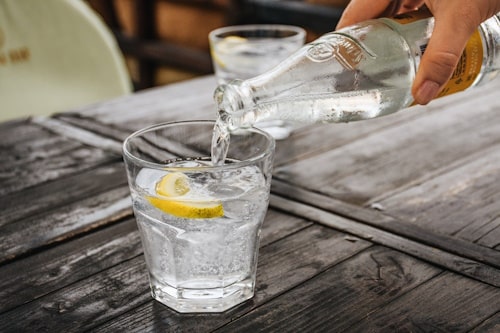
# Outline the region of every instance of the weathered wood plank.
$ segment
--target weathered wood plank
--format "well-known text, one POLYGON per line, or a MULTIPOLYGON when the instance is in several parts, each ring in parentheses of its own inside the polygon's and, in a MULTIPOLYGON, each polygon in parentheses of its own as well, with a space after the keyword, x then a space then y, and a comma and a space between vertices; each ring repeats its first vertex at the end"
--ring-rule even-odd
MULTIPOLYGON (((273 208, 281 209, 290 213, 330 227, 400 251, 436 264, 454 271, 479 280, 500 288, 500 270, 490 265, 459 255, 454 254, 442 249, 428 245, 417 240, 399 235, 371 225, 339 216, 318 208, 300 203, 276 197, 271 202, 273 208)), ((473 247, 470 252, 464 253, 473 256, 480 255, 484 256, 489 254, 488 249, 484 248, 482 252, 475 253, 473 247)), ((492 256, 489 260, 496 262, 496 257, 492 256)), ((456 251, 460 251, 460 247, 455 246, 456 251)), ((496 255, 495 251, 492 255, 496 255)))
MULTIPOLYGON (((136 257, 142 253, 139 235, 134 218, 129 220, 116 224, 35 254, 26 258, 18 260, 6 265, 0 266, 0 276, 4 277, 0 282, 0 299, 5 299, 0 305, 0 313, 58 290, 129 259, 136 257), (17 272, 23 272, 23 278, 20 279, 17 272)), ((263 225, 261 236, 261 247, 269 244, 311 225, 311 223, 296 217, 270 210, 263 225)))
MULTIPOLYGON (((240 316, 258 306, 308 280, 320 272, 335 264, 343 261, 355 254, 370 246, 369 242, 362 241, 358 238, 349 238, 345 235, 324 227, 312 226, 295 233, 261 248, 257 273, 256 293, 253 299, 229 311, 219 314, 205 315, 201 314, 179 314, 153 301, 147 303, 128 312, 126 316, 117 317, 102 325, 94 328, 94 332, 113 332, 126 330, 128 332, 156 332, 160 331, 177 332, 208 332, 240 316)), ((0 327, 3 320, 0 316, 0 327)))
POLYGON ((500 289, 496 288, 446 272, 415 289, 393 302, 370 313, 368 317, 362 318, 345 332, 358 332, 362 331, 373 332, 465 332, 472 329, 494 314, 500 312, 500 289))
POLYGON ((132 214, 131 202, 128 188, 124 187, 102 193, 90 198, 82 199, 57 210, 44 213, 8 224, 1 229, 0 238, 0 263, 11 260, 15 258, 32 252, 40 248, 60 242, 105 225, 119 220, 132 214))
MULTIPOLYGON (((454 237, 494 248, 500 244, 499 232, 500 228, 500 144, 471 156, 468 162, 448 172, 396 194, 378 201, 383 206, 386 213, 397 218, 413 223, 434 233, 449 235, 454 237)), ((500 266, 500 252, 497 251, 497 261, 500 266)))
POLYGON ((100 193, 105 192, 120 187, 125 187, 127 183, 124 166, 122 162, 103 165, 97 168, 66 176, 56 180, 35 185, 23 190, 6 195, 0 197, 0 206, 2 209, 0 212, 0 232, 5 224, 13 223, 18 220, 30 218, 35 215, 45 213, 59 208, 85 198, 93 197, 100 193))
MULTIPOLYGON (((274 299, 246 315, 230 323, 215 332, 341 332, 368 316, 374 311, 388 302, 392 302, 440 273, 439 269, 423 262, 395 251, 380 247, 375 247, 364 251, 355 257, 340 264, 318 275, 287 293, 274 299)), ((431 312, 436 309, 426 308, 419 311, 431 312)), ((363 328, 357 332, 369 332, 363 328)), ((432 298, 428 293, 425 297, 432 298)))
POLYGON ((481 245, 498 250, 500 250, 500 227, 498 227, 500 217, 487 224, 486 228, 481 228, 481 232, 478 233, 482 235, 480 239, 476 239, 476 242, 481 245), (494 229, 490 229, 490 226, 496 226, 494 229), (488 230, 483 230, 486 229, 488 230))
POLYGON ((0 314, 0 332, 19 332, 23 331, 40 332, 79 332, 115 316, 122 314, 128 309, 138 306, 150 299, 149 288, 144 259, 141 255, 99 273, 92 275, 86 279, 80 280, 66 287, 55 291, 26 304, 0 314))
POLYGON ((427 108, 428 112, 413 120, 390 127, 341 146, 337 149, 332 149, 322 154, 277 168, 275 173, 276 177, 301 187, 352 203, 363 204, 376 197, 399 188, 414 184, 434 176, 434 173, 446 171, 446 167, 461 160, 478 151, 500 142, 500 113, 491 110, 494 106, 500 106, 500 101, 478 104, 476 100, 471 99, 444 105, 446 109, 436 110, 436 104, 427 108))
POLYGON ((292 234, 301 230, 311 225, 313 223, 304 219, 277 211, 271 208, 269 208, 262 226, 260 246, 262 247, 272 243, 279 240, 287 235, 292 234))
POLYGON ((140 255, 142 251, 139 235, 134 218, 118 224, 103 230, 60 245, 7 265, 0 266, 0 300, 0 313, 43 296, 119 263, 140 255))
POLYGON ((46 182, 15 193, 0 197, 0 206, 5 207, 0 213, 0 262, 6 261, 48 245, 62 241, 79 233, 84 233, 90 230, 132 214, 129 192, 123 163, 119 162, 64 177, 56 181, 46 182))
POLYGON ((29 122, 20 122, 8 129, 0 135, 6 141, 0 141, 0 151, 3 159, 0 165, 0 196, 4 195, 75 173, 90 169, 100 164, 104 164, 119 159, 118 155, 108 154, 99 149, 85 146, 78 142, 53 133, 29 122))
MULTIPOLYGON (((403 113, 397 117, 389 117, 377 119, 367 122, 360 122, 349 124, 321 125, 315 125, 305 126, 298 128, 292 133, 291 137, 285 140, 280 140, 276 142, 276 150, 275 165, 277 166, 297 161, 323 152, 327 150, 339 147, 349 142, 398 123, 408 121, 413 118, 421 116, 417 111, 403 113), (326 137, 330 138, 327 140, 323 139, 326 137)), ((73 126, 87 130, 98 135, 103 138, 111 138, 121 142, 135 130, 140 129, 137 122, 133 124, 133 128, 127 129, 103 124, 98 121, 83 114, 66 114, 57 115, 57 119, 73 126)), ((206 108, 197 112, 186 113, 181 119, 185 120, 200 119, 212 119, 215 117, 207 113, 206 108)), ((170 121, 173 119, 156 119, 156 117, 144 113, 145 126, 165 121, 170 121)), ((92 146, 104 149, 108 149, 110 145, 106 144, 106 140, 92 140, 92 146)), ((51 129, 51 125, 48 120, 44 120, 44 125, 51 129)), ((82 142, 89 144, 91 140, 86 140, 82 142)), ((74 136, 73 132, 68 134, 74 136)))
MULTIPOLYGON (((78 124, 82 119, 95 119, 99 123, 115 128, 125 129, 131 132, 153 124, 169 121, 178 121, 182 119, 215 119, 216 114, 215 105, 213 101, 213 92, 216 86, 215 79, 212 75, 158 88, 141 91, 132 95, 122 97, 101 103, 80 108, 55 116, 60 119, 69 120, 73 116, 75 120, 74 124, 78 124)), ((83 126, 93 125, 89 122, 85 122, 83 126)))
POLYGON ((5 122, 0 122, 0 151, 4 160, 14 157, 16 160, 15 156, 11 156, 7 154, 3 155, 11 145, 34 144, 31 142, 35 139, 42 137, 47 136, 48 132, 42 130, 37 126, 31 125, 31 118, 23 119, 5 122))
MULTIPOLYGON (((493 266, 499 268, 500 264, 497 251, 460 239, 450 236, 440 234, 436 234, 420 226, 404 220, 396 218, 374 209, 359 207, 348 203, 295 187, 277 180, 273 180, 272 191, 276 194, 320 209, 329 212, 351 219, 366 225, 404 237, 404 238, 420 242, 433 248, 443 249, 448 252, 493 266)), ((282 205, 286 207, 291 204, 285 201, 276 203, 277 209, 282 205)), ((300 206, 294 205, 298 215, 300 216, 300 206)), ((303 211, 307 215, 307 209, 303 211)), ((320 220, 315 222, 323 223, 320 220)), ((491 241, 493 242, 498 241, 498 239, 491 241)))
MULTIPOLYGON (((113 152, 120 156, 122 153, 122 146, 121 141, 113 140, 79 128, 79 127, 72 126, 53 118, 38 117, 33 119, 33 123, 45 128, 50 131, 92 147, 97 147, 107 151, 113 152)), ((105 132, 108 137, 111 131, 113 134, 113 129, 108 127, 105 132)), ((124 140, 126 136, 120 132, 124 140)))
POLYGON ((290 137, 285 140, 277 141, 276 148, 275 167, 284 166, 325 152, 329 150, 335 149, 354 141, 404 122, 409 122, 413 119, 423 116, 423 113, 418 111, 418 109, 412 109, 390 117, 384 117, 367 121, 348 123, 343 123, 320 125, 318 124, 300 127, 295 130, 290 137))
POLYGON ((476 333, 496 333, 500 332, 500 312, 489 318, 473 329, 471 332, 476 333))
MULTIPOLYGON (((499 246, 495 240, 497 217, 493 203, 484 202, 487 214, 492 218, 454 230, 454 236, 485 234, 478 239, 475 236, 468 240, 451 239, 440 234, 422 237, 425 230, 414 225, 407 231, 402 230, 410 224, 397 224, 395 228, 392 223, 402 221, 380 213, 343 203, 332 209, 352 213, 356 220, 330 214, 326 208, 319 209, 273 196, 271 205, 296 216, 284 218, 272 208, 267 220, 284 221, 285 224, 264 223, 256 298, 222 315, 180 315, 150 299, 143 258, 137 254, 137 233, 123 245, 135 244, 129 254, 117 254, 119 243, 105 244, 109 236, 102 236, 93 250, 100 254, 93 259, 91 246, 88 253, 78 256, 76 235, 95 236, 124 224, 113 222, 130 215, 130 202, 126 200, 128 188, 123 184, 106 190, 98 189, 103 184, 85 184, 85 197, 62 198, 66 201, 56 205, 55 199, 36 199, 44 194, 42 189, 57 189, 60 194, 69 194, 56 184, 86 173, 92 169, 101 170, 107 164, 117 163, 118 143, 126 131, 147 125, 151 122, 212 114, 212 103, 209 94, 191 90, 197 86, 206 86, 205 78, 193 83, 167 88, 168 96, 159 96, 164 90, 145 92, 139 104, 129 106, 122 116, 119 108, 130 101, 127 98, 84 109, 71 116, 61 115, 59 119, 77 125, 79 119, 85 124, 80 127, 96 130, 97 136, 86 131, 76 131, 62 122, 52 120, 35 121, 27 129, 26 122, 24 136, 15 141, 18 147, 27 147, 19 156, 45 169, 44 174, 55 178, 31 178, 19 188, 12 188, 0 198, 0 203, 8 205, 14 196, 33 189, 39 191, 30 195, 37 204, 23 213, 20 195, 8 215, 0 215, 0 231, 7 230, 15 241, 0 238, 0 246, 14 247, 23 242, 23 234, 33 240, 15 249, 16 255, 24 258, 0 265, 0 275, 3 270, 16 269, 23 273, 29 270, 28 264, 47 263, 47 269, 23 282, 27 290, 4 308, 9 310, 0 315, 0 331, 76 331, 94 329, 96 331, 213 330, 248 313, 248 317, 269 307, 280 317, 282 309, 272 307, 272 304, 283 304, 290 321, 270 320, 288 329, 305 327, 327 328, 310 324, 310 318, 324 321, 324 317, 307 315, 326 298, 350 320, 360 314, 347 302, 349 290, 330 291, 332 281, 357 281, 357 284, 366 283, 370 292, 381 293, 387 302, 375 307, 379 309, 375 327, 386 327, 382 313, 399 315, 398 327, 418 327, 407 324, 404 311, 395 306, 401 302, 411 308, 411 295, 416 292, 385 279, 386 270, 355 260, 378 249, 368 249, 372 243, 367 240, 386 245, 487 283, 483 284, 446 272, 442 277, 452 276, 455 279, 448 284, 459 290, 465 289, 464 296, 454 295, 450 301, 467 304, 469 295, 477 304, 477 313, 482 317, 469 324, 468 329, 490 328, 496 317, 500 271, 487 263, 495 263, 497 250, 486 249, 481 244, 491 244, 492 248, 499 246), (62 160, 48 166, 36 161, 67 153, 77 160, 79 169, 62 160), (73 262, 64 262, 65 253, 59 253, 58 261, 43 256, 71 244, 73 262), (313 309, 294 308, 300 297, 310 301, 313 309), (40 147, 48 146, 49 156, 31 141, 41 130, 40 147), (344 308, 326 296, 346 295, 344 308), (201 106, 189 114, 189 103, 182 104, 191 98, 191 103, 201 106), (307 220, 320 223, 348 233, 344 234, 330 228, 324 228, 307 220), (152 110, 147 117, 141 114, 140 106, 152 110), (356 263, 350 272, 337 268, 356 263), (60 274, 51 270, 57 267, 68 268, 60 274), (28 256, 41 247, 46 251, 28 256), (58 151, 59 140, 67 148, 58 151), (414 231, 419 233, 411 237, 401 237, 414 231), (298 310, 297 326, 292 315, 298 310), (86 156, 94 150, 101 156, 86 156), (105 132, 116 121, 118 127, 105 132), (473 295, 486 296, 477 302, 473 295), (485 309, 486 300, 494 305, 485 309), (95 262, 95 270, 86 269, 95 262), (108 261, 101 256, 111 253, 108 261), (437 242, 441 246, 440 250, 433 246, 437 242), (475 237, 477 245, 469 242, 475 237), (48 221, 55 221, 56 229, 48 221), (50 208, 42 209, 45 202, 50 208), (84 271, 78 271, 81 263, 84 271), (57 170, 51 175, 50 168, 57 170), (57 277, 44 276, 52 273, 57 277), (312 289, 317 297, 309 293, 312 289)), ((409 122, 397 120, 399 115, 387 122, 380 120, 380 125, 367 125, 361 133, 350 133, 348 124, 334 143, 324 143, 327 127, 322 136, 316 135, 314 125, 294 133, 312 141, 293 147, 284 156, 301 166, 302 160, 315 161, 302 170, 304 178, 298 180, 319 192, 341 185, 341 190, 377 189, 367 196, 343 194, 337 198, 358 204, 369 203, 373 198, 389 198, 422 182, 431 182, 442 174, 469 165, 474 149, 487 151, 500 142, 498 115, 487 118, 485 106, 469 103, 465 98, 454 114, 465 119, 456 120, 447 115, 450 110, 435 110, 435 114, 407 115, 404 118, 409 122), (315 155, 335 147, 328 155, 340 158, 340 166, 351 166, 351 170, 339 176, 325 173, 328 161, 315 155), (380 144, 374 155, 359 142, 380 144), (459 139, 446 136, 466 130, 467 134, 459 139), (415 161, 411 155, 422 153, 422 161, 415 161), (389 160, 384 161, 375 154, 383 152, 389 160), (413 129, 409 126, 430 126, 430 129, 413 129), (400 151, 403 161, 399 161, 399 154, 393 153, 391 147, 400 151), (366 185, 364 182, 373 175, 377 179, 366 185), (466 115, 463 107, 469 107, 472 115, 466 115), (434 139, 449 139, 450 142, 433 142, 434 139), (362 171, 363 176, 358 181, 356 173, 362 171), (339 183, 329 184, 329 176, 339 183), (326 186, 317 188, 322 178, 326 186), (432 155, 425 151, 432 144, 432 155), (420 143, 413 141, 427 135, 420 143), (438 161, 443 153, 445 162, 438 161), (377 168, 388 166, 383 172, 377 168)), ((410 267, 416 276, 427 270, 438 272, 439 269, 399 253, 375 260, 399 281, 413 277, 407 273, 410 267)), ((436 278, 414 289, 424 291, 417 304, 425 306, 425 294, 430 295, 437 290, 440 297, 449 292, 446 278, 441 281, 436 278)), ((456 329, 453 310, 440 310, 446 320, 452 320, 443 325, 441 321, 431 327, 456 329)), ((479 198, 484 199, 489 189, 497 189, 483 180, 479 198)), ((360 305, 367 315, 373 312, 372 298, 360 305)), ((455 102, 440 102, 423 109, 432 110, 437 105, 453 107, 455 102)), ((300 198, 305 191, 296 188, 287 195, 300 198)), ((497 87, 484 96, 497 99, 497 87)), ((9 154, 9 163, 15 166, 18 157, 9 154)), ((418 324, 420 313, 409 311, 418 324)), ((329 203, 325 195, 316 206, 329 203)), ((500 102, 488 102, 491 108, 496 108, 500 102)), ((8 278, 6 283, 11 286, 16 282, 8 278)), ((396 252, 388 249, 379 250, 384 253, 396 252)), ((327 312, 323 304, 318 313, 327 312)), ((259 317, 254 325, 262 325, 259 317)), ((365 302, 362 296, 354 301, 365 302)), ((411 285, 414 280, 402 284, 411 285)), ((342 326, 345 320, 338 319, 342 326)))

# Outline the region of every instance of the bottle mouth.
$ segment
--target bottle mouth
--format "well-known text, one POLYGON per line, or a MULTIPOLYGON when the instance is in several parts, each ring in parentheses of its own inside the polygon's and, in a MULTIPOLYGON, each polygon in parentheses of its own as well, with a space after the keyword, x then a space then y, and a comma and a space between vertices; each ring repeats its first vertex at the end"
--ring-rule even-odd
POLYGON ((227 84, 221 84, 215 89, 214 98, 217 109, 217 113, 219 120, 226 124, 228 130, 233 133, 239 129, 251 128, 256 121, 255 116, 255 111, 252 106, 253 104, 245 100, 245 96, 241 88, 243 83, 241 80, 234 80, 227 84))
POLYGON ((217 86, 214 93, 214 99, 216 106, 219 111, 222 110, 230 114, 245 109, 245 106, 239 88, 243 82, 242 80, 233 80, 231 82, 217 86))

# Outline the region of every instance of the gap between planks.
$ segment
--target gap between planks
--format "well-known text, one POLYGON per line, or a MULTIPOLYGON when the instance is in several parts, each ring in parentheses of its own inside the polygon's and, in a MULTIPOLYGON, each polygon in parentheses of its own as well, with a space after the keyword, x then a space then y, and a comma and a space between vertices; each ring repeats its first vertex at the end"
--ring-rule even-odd
MULTIPOLYGON (((396 233, 384 230, 368 224, 364 221, 341 216, 331 212, 273 194, 271 197, 271 207, 308 219, 312 221, 361 238, 405 253, 448 269, 455 272, 491 285, 496 287, 500 287, 500 271, 494 267, 467 256, 454 254, 447 249, 425 244, 396 233)), ((358 206, 355 211, 359 211, 366 215, 366 210, 358 206)))

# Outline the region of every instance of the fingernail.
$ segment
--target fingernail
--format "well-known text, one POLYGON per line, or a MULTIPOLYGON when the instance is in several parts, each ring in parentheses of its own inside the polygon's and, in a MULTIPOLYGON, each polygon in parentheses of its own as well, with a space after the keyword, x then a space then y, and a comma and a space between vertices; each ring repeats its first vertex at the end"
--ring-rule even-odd
POLYGON ((436 82, 430 81, 424 81, 417 91, 415 97, 415 101, 419 104, 424 105, 428 103, 433 99, 435 98, 439 91, 439 86, 436 82))

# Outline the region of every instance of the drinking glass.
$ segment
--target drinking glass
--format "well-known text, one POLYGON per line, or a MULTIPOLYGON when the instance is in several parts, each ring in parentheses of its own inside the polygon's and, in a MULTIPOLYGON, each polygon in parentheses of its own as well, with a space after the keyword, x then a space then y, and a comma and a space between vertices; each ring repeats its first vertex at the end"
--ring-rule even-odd
MULTIPOLYGON (((277 65, 293 53, 302 47, 305 41, 306 34, 305 30, 297 26, 268 24, 253 24, 222 27, 210 32, 209 38, 212 60, 218 84, 225 84, 235 79, 245 80, 264 73, 277 65)), ((270 133, 276 139, 283 139, 289 136, 294 127, 292 123, 280 120, 260 122, 256 126, 270 133)))
POLYGON ((214 121, 185 121, 160 124, 135 132, 124 141, 123 152, 136 220, 141 237, 153 298, 179 312, 219 312, 224 311, 252 297, 254 292, 260 230, 268 207, 275 144, 273 138, 265 132, 255 129, 232 133, 227 157, 224 164, 215 166, 211 162, 211 144, 214 121))

